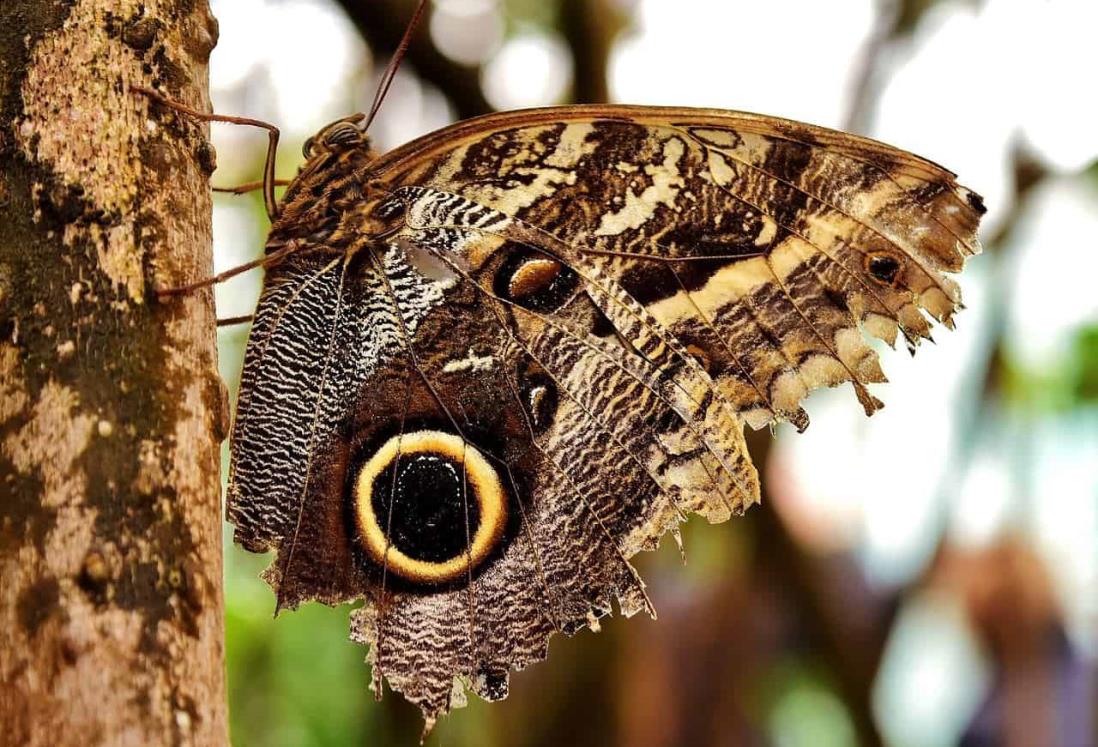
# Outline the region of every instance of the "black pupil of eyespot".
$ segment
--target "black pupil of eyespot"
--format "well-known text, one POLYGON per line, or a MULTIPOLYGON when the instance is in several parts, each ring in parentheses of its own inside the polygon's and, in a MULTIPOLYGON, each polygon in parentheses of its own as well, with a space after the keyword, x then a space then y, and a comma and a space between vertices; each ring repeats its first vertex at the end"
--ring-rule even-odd
POLYGON ((462 490, 463 474, 461 463, 433 453, 401 455, 395 483, 393 477, 394 464, 390 465, 375 478, 371 493, 372 506, 379 525, 393 546, 411 558, 428 562, 442 562, 463 555, 480 522, 479 505, 471 483, 462 490))
POLYGON ((869 269, 872 275, 879 280, 886 283, 893 283, 899 270, 899 263, 892 257, 885 255, 871 257, 869 264, 869 269))

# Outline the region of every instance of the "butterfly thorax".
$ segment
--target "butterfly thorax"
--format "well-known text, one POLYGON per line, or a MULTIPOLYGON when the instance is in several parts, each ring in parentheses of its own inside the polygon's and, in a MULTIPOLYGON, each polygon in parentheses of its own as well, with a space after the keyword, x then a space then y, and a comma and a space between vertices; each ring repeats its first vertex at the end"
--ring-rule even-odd
POLYGON ((272 228, 268 245, 268 251, 294 240, 303 247, 321 247, 336 251, 348 250, 341 226, 350 216, 369 214, 371 205, 376 204, 382 196, 367 186, 370 165, 379 157, 363 129, 364 115, 356 114, 330 123, 305 142, 303 149, 305 162, 289 185, 280 203, 280 213, 272 228))

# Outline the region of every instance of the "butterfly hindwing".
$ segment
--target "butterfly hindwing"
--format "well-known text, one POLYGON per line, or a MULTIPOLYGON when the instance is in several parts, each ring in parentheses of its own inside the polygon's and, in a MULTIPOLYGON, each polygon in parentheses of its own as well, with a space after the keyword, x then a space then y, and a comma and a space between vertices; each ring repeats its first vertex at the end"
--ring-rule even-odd
POLYGON ((747 456, 742 427, 785 419, 807 425, 800 401, 811 388, 850 381, 868 413, 881 406, 866 386, 884 378, 862 331, 892 342, 901 333, 911 346, 930 333, 923 311, 948 324, 960 301, 951 273, 978 248, 974 234, 982 206, 941 167, 875 142, 781 120, 703 110, 578 107, 497 115, 454 125, 373 161, 357 151, 329 176, 313 164, 288 191, 289 215, 315 215, 318 227, 276 223, 270 245, 301 241, 301 250, 270 270, 248 347, 233 437, 228 513, 244 546, 279 553, 267 574, 282 605, 366 599, 353 614, 352 636, 369 645, 375 673, 422 708, 429 722, 461 701, 461 681, 489 700, 506 696, 508 672, 544 658, 550 635, 592 626, 616 604, 627 615, 651 606, 630 561, 694 512, 718 522, 758 500, 758 477, 747 456))

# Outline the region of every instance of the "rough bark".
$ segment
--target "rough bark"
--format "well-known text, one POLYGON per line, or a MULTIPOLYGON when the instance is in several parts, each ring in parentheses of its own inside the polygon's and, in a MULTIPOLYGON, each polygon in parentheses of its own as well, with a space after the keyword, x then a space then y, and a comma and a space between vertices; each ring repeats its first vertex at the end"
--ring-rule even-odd
POLYGON ((207 61, 217 33, 205 0, 3 0, 0 11, 0 580, 0 742, 33 745, 221 744, 227 742, 224 689, 221 542, 217 441, 225 418, 216 361, 212 300, 208 293, 165 304, 155 303, 150 289, 208 274, 211 261, 211 208, 206 183, 214 162, 205 127, 178 117, 129 92, 130 84, 153 86, 200 109, 208 108, 207 61))

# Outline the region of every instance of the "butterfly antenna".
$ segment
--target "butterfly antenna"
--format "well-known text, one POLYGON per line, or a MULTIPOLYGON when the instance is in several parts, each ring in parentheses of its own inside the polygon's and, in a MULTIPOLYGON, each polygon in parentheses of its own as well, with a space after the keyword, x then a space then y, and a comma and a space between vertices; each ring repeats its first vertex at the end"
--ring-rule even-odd
POLYGON ((383 74, 377 90, 363 129, 367 130, 375 117, 409 48, 413 36, 426 9, 429 0, 419 0, 412 16, 398 45, 383 74))

